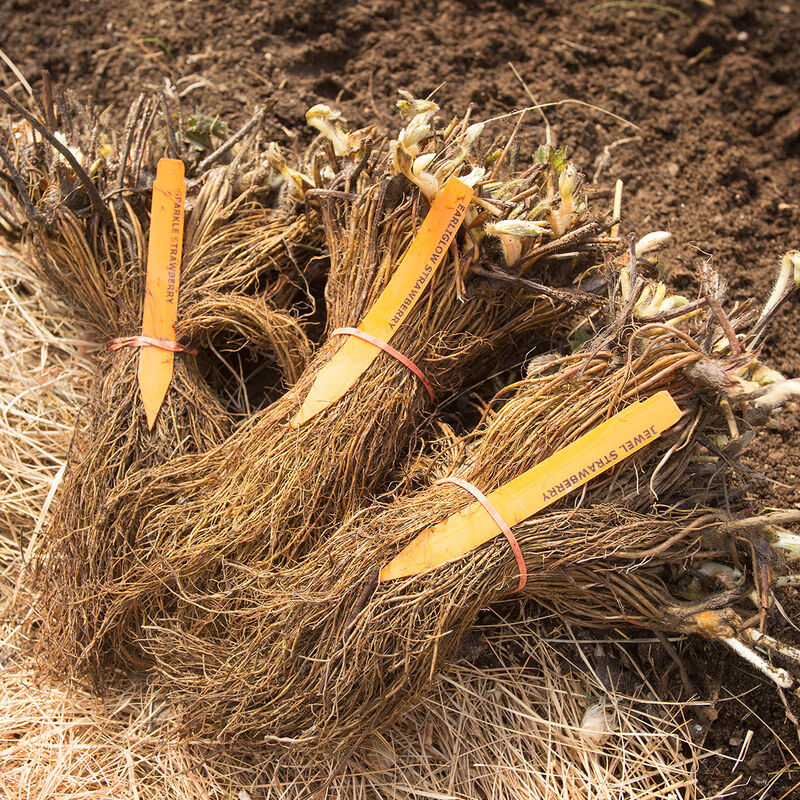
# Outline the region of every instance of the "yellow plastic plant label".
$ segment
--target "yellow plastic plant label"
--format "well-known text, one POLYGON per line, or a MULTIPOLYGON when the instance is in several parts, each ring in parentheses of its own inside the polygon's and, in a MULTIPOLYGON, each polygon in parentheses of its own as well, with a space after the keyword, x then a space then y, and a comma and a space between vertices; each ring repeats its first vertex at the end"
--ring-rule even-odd
MULTIPOLYGON (((387 343, 414 307, 438 268, 465 217, 473 193, 472 189, 452 176, 434 201, 419 230, 387 285, 361 323, 359 329, 387 343)), ((298 427, 335 403, 347 392, 381 352, 375 345, 350 335, 329 362, 322 368, 297 414, 292 418, 291 427, 298 427)))
MULTIPOLYGON (((184 166, 181 160, 163 158, 158 161, 156 178, 153 186, 142 331, 144 337, 173 343, 175 337, 182 251, 185 195, 184 166)), ((152 429, 173 376, 174 354, 172 350, 151 346, 143 346, 140 351, 138 377, 140 390, 147 417, 148 427, 152 429)))
MULTIPOLYGON (((681 418, 681 411, 667 391, 662 391, 642 402, 637 402, 607 420, 537 465, 490 494, 486 497, 511 528, 612 467, 656 439, 681 418)), ((499 534, 498 526, 477 500, 442 522, 423 532, 382 569, 379 580, 384 581, 420 574, 460 558, 499 534)))

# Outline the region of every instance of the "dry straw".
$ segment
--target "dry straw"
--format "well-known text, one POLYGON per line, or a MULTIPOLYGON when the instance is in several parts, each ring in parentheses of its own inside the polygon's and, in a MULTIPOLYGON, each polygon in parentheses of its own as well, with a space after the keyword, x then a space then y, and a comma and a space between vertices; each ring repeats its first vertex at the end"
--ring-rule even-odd
MULTIPOLYGON (((481 145, 482 126, 457 119, 442 130, 433 125, 434 104, 414 101, 413 113, 389 151, 381 140, 373 147, 363 132, 346 134, 328 109, 315 108, 308 118, 325 132, 319 150, 342 168, 325 191, 309 190, 306 201, 320 208, 331 265, 325 293, 328 330, 357 325, 379 296, 426 214, 431 196, 454 174, 475 187, 476 196, 467 213, 467 222, 415 308, 393 337, 391 344, 423 370, 441 399, 494 371, 500 363, 515 356, 534 333, 549 335, 554 325, 577 307, 598 302, 596 297, 568 288, 579 260, 574 254, 603 228, 588 218, 576 171, 547 149, 536 163, 509 173, 500 147, 481 145), (501 232, 507 222, 527 232, 501 232), (566 259, 551 259, 562 250, 573 254, 566 259), (491 220, 501 229, 487 233, 491 220)), ((234 562, 289 563, 307 551, 324 531, 356 511, 370 492, 379 489, 429 407, 426 393, 416 376, 395 358, 382 353, 340 401, 296 429, 289 422, 320 370, 341 347, 343 337, 331 335, 293 388, 283 398, 249 420, 224 443, 201 456, 187 456, 141 472, 121 486, 96 525, 111 538, 135 541, 134 559, 109 574, 109 580, 92 584, 91 637, 81 636, 80 661, 98 676, 103 659, 125 662, 138 645, 143 625, 174 610, 176 595, 212 592, 234 562)))
POLYGON ((459 660, 437 679, 426 702, 413 708, 403 721, 368 741, 334 772, 331 764, 287 758, 251 764, 228 758, 221 749, 207 750, 179 738, 164 700, 141 684, 124 682, 101 701, 83 691, 71 692, 43 683, 27 662, 7 664, 0 676, 0 789, 5 797, 32 800, 83 800, 112 797, 116 800, 159 800, 164 797, 255 800, 299 800, 314 796, 370 800, 437 797, 452 800, 496 800, 503 798, 595 797, 599 800, 689 800, 696 797, 696 748, 689 742, 681 708, 658 703, 646 686, 631 700, 609 691, 589 665, 564 659, 562 643, 557 651, 541 634, 567 639, 569 635, 531 620, 507 625, 499 621, 485 634, 486 663, 480 666, 459 660))
MULTIPOLYGON (((96 524, 113 488, 132 471, 154 465, 183 452, 203 451, 229 435, 232 421, 203 373, 210 368, 188 353, 177 354, 171 385, 152 431, 148 429, 139 395, 136 348, 106 351, 111 340, 136 334, 141 325, 150 199, 156 162, 165 151, 157 133, 176 148, 170 115, 164 117, 169 136, 153 129, 159 108, 157 101, 140 98, 132 107, 124 137, 115 145, 100 119, 64 95, 44 107, 45 125, 5 93, 1 96, 19 116, 0 130, 0 153, 13 194, 3 213, 8 226, 19 231, 28 260, 48 291, 58 296, 98 347, 99 373, 85 411, 85 422, 72 442, 69 464, 54 501, 52 518, 40 547, 32 592, 41 594, 42 634, 40 642, 45 659, 55 670, 71 672, 80 643, 93 638, 93 615, 81 605, 93 596, 95 583, 120 573, 133 554, 134 541, 114 531, 97 531, 96 524)), ((278 195, 273 185, 278 174, 254 137, 248 138, 230 162, 190 181, 177 331, 178 342, 215 351, 243 347, 276 360, 288 381, 295 380, 310 355, 310 345, 295 316, 281 307, 297 296, 302 280, 293 250, 306 251, 318 244, 319 229, 287 190, 278 195)))
MULTIPOLYGON (((735 505, 717 507, 726 472, 747 440, 733 435, 744 428, 741 409, 754 408, 767 390, 751 379, 763 372, 752 347, 768 318, 740 306, 730 318, 722 309, 722 282, 707 270, 704 295, 694 303, 675 308, 675 300, 625 267, 618 285, 622 290, 604 329, 583 351, 538 365, 526 379, 502 393, 452 466, 452 474, 490 492, 577 438, 613 412, 664 389, 669 390, 683 412, 681 420, 656 443, 625 460, 617 469, 514 529, 530 573, 525 594, 592 624, 606 625, 608 617, 659 630, 694 632, 742 644, 757 618, 744 625, 736 613, 748 590, 742 586, 731 592, 710 580, 690 602, 681 602, 681 579, 704 562, 752 559, 759 586, 780 561, 755 522, 745 521, 735 505), (733 532, 744 529, 759 542, 754 548, 733 532), (644 567, 648 582, 640 583, 636 568, 644 567)), ((378 571, 416 535, 465 507, 463 490, 451 484, 435 484, 389 503, 362 510, 297 564, 280 572, 250 563, 231 564, 229 582, 195 595, 185 585, 180 609, 154 627, 150 637, 163 682, 190 729, 245 749, 288 748, 316 753, 346 753, 367 734, 401 717, 449 662, 478 612, 513 592, 518 582, 517 565, 506 540, 499 536, 460 559, 418 576, 377 584, 378 571)))

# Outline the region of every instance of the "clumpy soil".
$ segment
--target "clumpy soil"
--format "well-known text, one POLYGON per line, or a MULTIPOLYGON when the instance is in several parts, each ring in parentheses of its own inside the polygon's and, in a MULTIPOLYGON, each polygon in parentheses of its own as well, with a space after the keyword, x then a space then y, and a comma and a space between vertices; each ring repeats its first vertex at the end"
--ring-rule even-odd
MULTIPOLYGON (((676 238, 662 259, 667 277, 680 288, 691 293, 699 265, 709 257, 727 279, 734 298, 765 297, 783 251, 800 245, 800 12, 794 1, 665 0, 662 10, 624 1, 595 9, 591 3, 430 0, 300 0, 279 2, 191 0, 103 0, 42 3, 36 0, 0 0, 0 45, 35 86, 42 67, 59 83, 87 96, 121 122, 127 104, 141 91, 177 82, 198 111, 223 118, 233 126, 246 120, 256 103, 273 100, 269 133, 284 140, 303 135, 305 109, 317 102, 336 103, 353 124, 396 128, 396 89, 435 95, 445 114, 457 114, 472 104, 476 118, 501 114, 532 102, 508 64, 512 61, 538 103, 559 103, 546 109, 552 136, 600 189, 608 189, 618 177, 624 180, 624 229, 641 235, 653 229, 669 229, 676 238)), ((747 729, 756 731, 738 771, 743 777, 736 797, 788 797, 799 779, 796 729, 775 691, 759 682, 739 662, 694 643, 687 653, 701 688, 715 691, 720 699, 705 743, 736 759, 747 729)), ((800 407, 789 404, 750 462, 771 481, 764 489, 771 505, 796 506, 800 500, 800 407)), ((765 349, 766 360, 786 374, 800 374, 800 304, 794 300, 783 309, 765 349)), ((701 770, 706 791, 719 789, 731 780, 730 762, 708 758, 701 770)), ((783 597, 789 617, 800 605, 792 595, 783 597)), ((6 70, 3 82, 9 86, 16 79, 6 70)))

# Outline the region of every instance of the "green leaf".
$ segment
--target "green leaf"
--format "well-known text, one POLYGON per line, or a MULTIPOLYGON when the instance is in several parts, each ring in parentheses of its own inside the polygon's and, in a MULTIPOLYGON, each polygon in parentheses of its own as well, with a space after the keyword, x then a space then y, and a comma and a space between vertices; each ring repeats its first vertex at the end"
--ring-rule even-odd
POLYGON ((566 150, 563 148, 554 148, 549 145, 541 145, 536 152, 535 159, 537 163, 550 164, 553 168, 556 177, 560 176, 567 162, 566 150))
POLYGON ((592 338, 589 332, 582 328, 578 328, 568 339, 568 341, 572 354, 574 354, 582 349, 586 342, 587 342, 592 338))
POLYGON ((212 136, 220 138, 226 137, 228 133, 227 123, 217 118, 198 112, 190 117, 184 134, 187 141, 198 151, 212 150, 212 136))

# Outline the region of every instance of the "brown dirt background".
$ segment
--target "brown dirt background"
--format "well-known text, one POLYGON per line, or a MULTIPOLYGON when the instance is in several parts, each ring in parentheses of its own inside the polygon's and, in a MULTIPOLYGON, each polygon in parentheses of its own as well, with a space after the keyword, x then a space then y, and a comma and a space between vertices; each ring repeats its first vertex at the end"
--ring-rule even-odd
MULTIPOLYGON (((624 179, 623 229, 641 234, 656 229, 672 230, 676 239, 662 259, 669 280, 690 292, 698 266, 707 258, 726 276, 735 298, 765 297, 783 251, 800 245, 800 9, 797 0, 767 2, 666 0, 673 12, 629 5, 593 10, 593 2, 413 0, 181 1, 104 0, 59 2, 0 0, 0 45, 35 86, 41 68, 47 68, 56 81, 109 110, 121 124, 126 106, 139 92, 179 80, 197 110, 224 118, 233 126, 247 119, 255 103, 274 99, 270 133, 285 140, 304 128, 304 111, 315 102, 336 102, 354 125, 397 126, 393 107, 398 87, 422 96, 434 91, 444 114, 462 113, 471 102, 477 118, 505 113, 530 102, 508 65, 512 61, 540 103, 580 99, 624 118, 630 125, 598 111, 569 102, 546 110, 555 140, 599 187, 608 189, 616 178, 624 179)), ((717 719, 708 732, 706 745, 736 759, 747 728, 756 730, 745 758, 731 774, 732 761, 708 758, 702 771, 705 788, 711 792, 741 773, 741 787, 728 797, 800 798, 797 731, 776 693, 718 650, 693 642, 683 650, 701 695, 718 694, 717 719)), ((786 506, 800 503, 800 410, 795 403, 784 410, 750 463, 774 481, 767 490, 773 504, 786 506)), ((800 375, 800 302, 783 309, 766 348, 766 359, 787 375, 800 375)), ((792 595, 783 598, 790 617, 800 605, 792 595)), ((774 628, 788 640, 797 637, 788 624, 774 628)), ((2 80, 6 86, 15 80, 7 70, 2 80)), ((800 712, 796 698, 788 698, 795 714, 800 712)))

